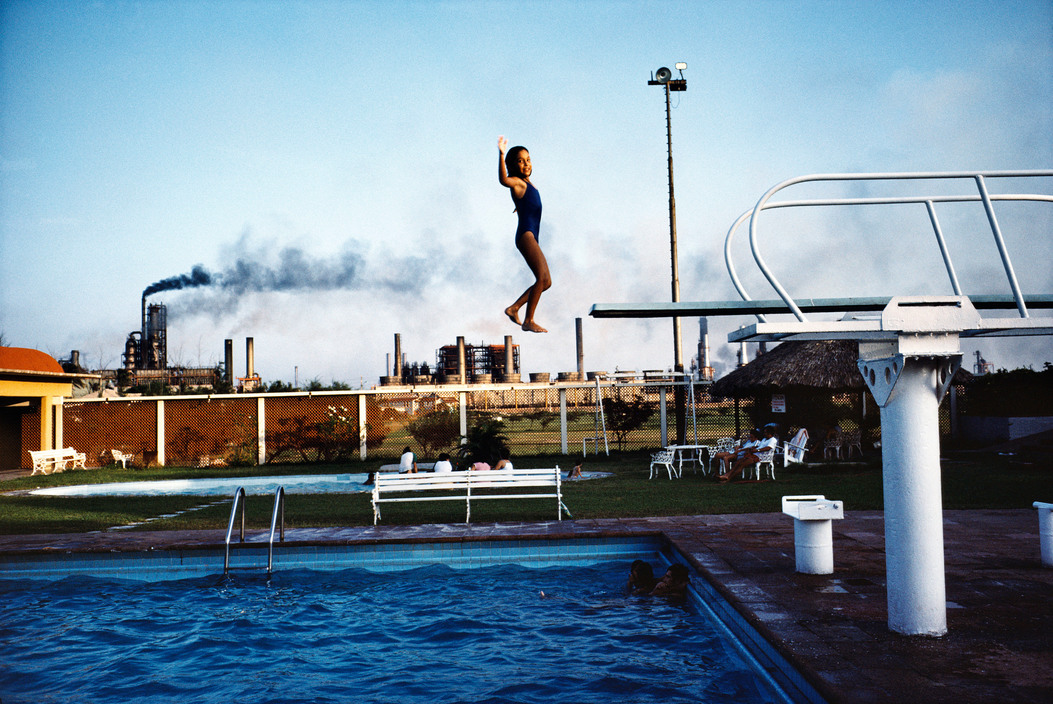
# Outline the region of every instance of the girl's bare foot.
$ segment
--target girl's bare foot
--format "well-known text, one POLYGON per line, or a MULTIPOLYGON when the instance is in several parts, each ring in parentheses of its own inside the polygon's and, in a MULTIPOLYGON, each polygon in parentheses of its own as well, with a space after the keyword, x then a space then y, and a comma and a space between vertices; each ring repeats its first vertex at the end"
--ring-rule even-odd
POLYGON ((518 309, 513 307, 507 307, 504 312, 509 319, 516 325, 520 325, 520 322, 518 318, 518 309))
POLYGON ((532 321, 527 321, 523 323, 521 330, 538 333, 547 333, 547 330, 532 321))

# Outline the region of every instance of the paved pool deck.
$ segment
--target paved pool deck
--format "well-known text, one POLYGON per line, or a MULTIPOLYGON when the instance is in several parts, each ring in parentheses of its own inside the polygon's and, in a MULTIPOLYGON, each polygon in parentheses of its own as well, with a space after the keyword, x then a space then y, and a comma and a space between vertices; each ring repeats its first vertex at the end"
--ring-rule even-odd
MULTIPOLYGON (((847 510, 844 520, 834 522, 835 573, 824 577, 795 573, 792 519, 780 513, 564 521, 558 522, 359 527, 286 530, 286 542, 313 544, 340 544, 369 542, 449 541, 662 534, 831 702, 959 703, 1053 702, 1053 569, 1041 566, 1037 514, 1033 509, 944 511, 948 635, 941 637, 903 637, 887 629, 883 513, 847 510)), ((120 532, 80 534, 0 536, 0 553, 128 551, 223 546, 224 531, 120 532)), ((266 541, 260 531, 249 531, 248 540, 266 541)))

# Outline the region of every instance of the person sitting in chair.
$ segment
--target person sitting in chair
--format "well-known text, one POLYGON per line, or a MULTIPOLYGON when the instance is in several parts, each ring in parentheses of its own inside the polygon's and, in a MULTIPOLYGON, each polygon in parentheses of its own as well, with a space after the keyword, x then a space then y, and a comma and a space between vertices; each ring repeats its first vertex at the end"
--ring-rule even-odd
POLYGON ((721 468, 730 467, 737 461, 742 458, 751 450, 760 443, 758 430, 749 430, 747 437, 747 441, 739 443, 735 448, 728 452, 719 452, 714 455, 714 459, 719 460, 721 468))
POLYGON ((764 430, 765 439, 744 452, 742 456, 734 462, 731 470, 725 474, 719 477, 719 481, 726 482, 743 472, 743 470, 759 462, 760 461, 759 454, 765 451, 774 449, 777 445, 778 441, 774 434, 774 428, 769 427, 764 430))
POLYGON ((400 459, 399 470, 400 473, 416 473, 418 470, 415 456, 408 445, 404 449, 400 459))

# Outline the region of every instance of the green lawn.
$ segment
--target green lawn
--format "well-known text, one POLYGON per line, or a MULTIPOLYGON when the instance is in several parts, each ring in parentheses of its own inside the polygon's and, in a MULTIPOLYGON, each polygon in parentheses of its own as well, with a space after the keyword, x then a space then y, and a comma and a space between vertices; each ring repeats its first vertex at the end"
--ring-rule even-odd
MULTIPOLYGON (((682 480, 647 479, 647 452, 590 456, 587 470, 612 472, 610 478, 564 483, 565 503, 576 518, 600 518, 762 512, 779 511, 783 494, 819 494, 844 501, 846 511, 882 509, 881 469, 876 459, 866 463, 833 463, 777 470, 778 481, 719 484, 686 469, 682 480)), ((22 534, 94 531, 149 520, 136 530, 218 529, 227 527, 231 501, 208 497, 119 497, 63 498, 6 494, 0 495, 0 534, 22 534), (185 512, 175 517, 156 520, 159 516, 185 512)), ((961 461, 943 462, 944 508, 1030 508, 1034 500, 1051 500, 1049 467, 1015 465, 995 456, 961 461)), ((344 465, 273 465, 265 467, 220 468, 90 469, 0 482, 0 492, 83 483, 228 476, 364 472, 377 468, 379 462, 344 465)), ((286 501, 286 526, 299 527, 367 525, 373 521, 368 493, 339 495, 288 495, 286 501)), ((540 500, 476 502, 472 507, 472 522, 554 520, 554 501, 540 500)), ((385 505, 383 524, 451 523, 463 521, 463 504, 453 501, 385 505)), ((248 497, 247 518, 249 529, 262 529, 269 525, 272 497, 248 497)), ((565 457, 538 457, 516 462, 522 466, 570 466, 565 457)))

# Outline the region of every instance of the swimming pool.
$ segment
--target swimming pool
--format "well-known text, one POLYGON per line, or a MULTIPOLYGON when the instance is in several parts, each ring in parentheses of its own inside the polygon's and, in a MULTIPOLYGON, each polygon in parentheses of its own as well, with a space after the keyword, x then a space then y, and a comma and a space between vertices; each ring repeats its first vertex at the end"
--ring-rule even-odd
MULTIPOLYGON (((273 494, 279 486, 284 486, 287 494, 356 493, 371 491, 372 486, 365 484, 368 477, 366 473, 347 474, 319 475, 258 476, 218 478, 203 478, 91 484, 42 488, 29 491, 34 495, 71 497, 110 496, 148 496, 171 495, 232 496, 238 487, 244 487, 248 495, 260 495, 273 494)), ((583 473, 584 480, 610 475, 602 472, 583 473)))
POLYGON ((248 495, 258 495, 273 494, 279 486, 284 486, 287 493, 307 494, 328 493, 352 493, 370 491, 372 486, 364 484, 368 475, 364 473, 351 474, 268 476, 255 476, 145 481, 78 485, 42 488, 30 491, 32 495, 55 496, 147 496, 170 495, 231 496, 238 487, 244 487, 248 495))
MULTIPOLYGON (((686 603, 623 595, 629 556, 650 559, 660 571, 672 557, 657 544, 573 541, 568 551, 561 541, 518 541, 495 548, 486 541, 470 544, 459 562, 482 568, 463 569, 428 560, 430 545, 389 545, 390 559, 377 561, 380 570, 351 567, 328 545, 320 569, 284 568, 268 577, 257 571, 170 580, 117 579, 75 574, 56 579, 12 580, 16 572, 0 569, 0 639, 5 665, 0 671, 0 696, 6 704, 22 701, 283 702, 655 702, 786 702, 794 690, 767 673, 708 611, 709 596, 694 592, 686 603), (406 568, 416 553, 424 566, 406 568), (614 563, 606 558, 632 550, 614 563), (506 554, 517 564, 502 563, 506 554)), ((457 548, 443 543, 435 554, 445 561, 457 548)), ((96 565, 109 558, 95 554, 96 565)))

